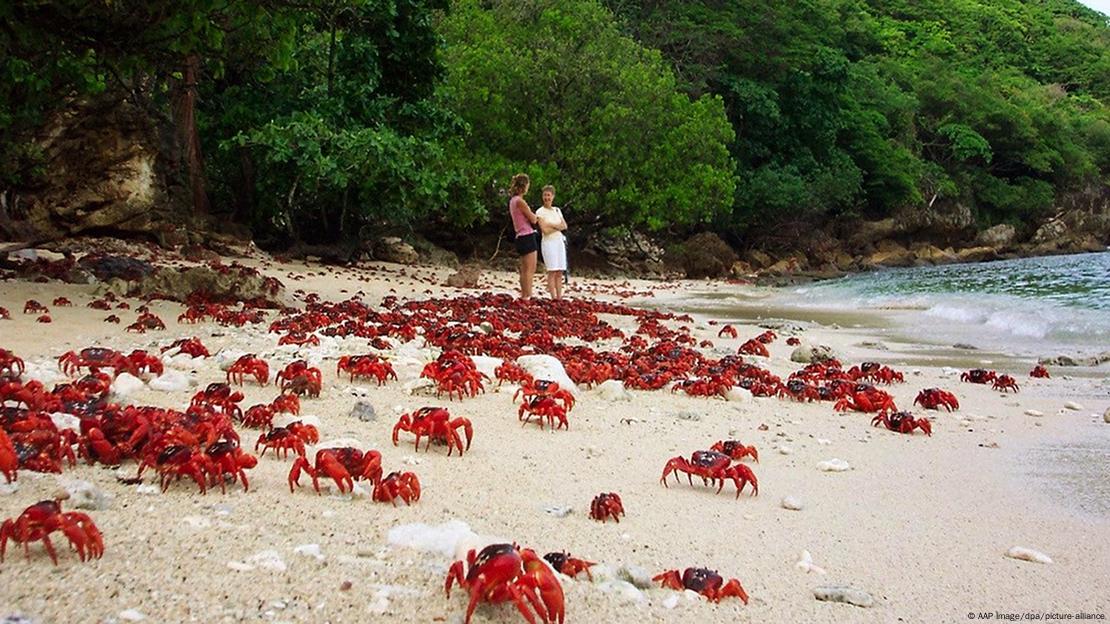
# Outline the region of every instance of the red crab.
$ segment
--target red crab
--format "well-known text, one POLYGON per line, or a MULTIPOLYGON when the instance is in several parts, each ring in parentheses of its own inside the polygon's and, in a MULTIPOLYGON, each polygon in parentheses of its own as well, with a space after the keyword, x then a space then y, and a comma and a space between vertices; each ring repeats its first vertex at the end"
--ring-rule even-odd
POLYGON ((299 477, 302 469, 311 476, 314 489, 320 493, 318 480, 320 476, 326 476, 334 480, 340 492, 345 493, 353 490, 353 480, 364 479, 376 483, 382 478, 381 455, 377 450, 363 451, 350 447, 318 449, 315 459, 315 466, 310 465, 304 456, 300 456, 295 459, 289 474, 288 480, 291 493, 299 483, 299 477))
POLYGON ((209 476, 213 470, 212 461, 202 452, 193 446, 182 444, 173 444, 160 449, 152 445, 149 451, 144 457, 139 466, 137 478, 141 478, 143 471, 149 466, 154 468, 160 475, 161 492, 165 492, 172 483, 184 477, 192 478, 197 484, 202 494, 206 494, 209 476))
POLYGON ((210 384, 203 390, 196 393, 191 400, 191 407, 206 407, 235 419, 242 419, 242 414, 238 404, 245 398, 241 392, 233 391, 228 383, 215 382, 210 384))
POLYGON ((744 604, 748 603, 749 597, 737 579, 730 579, 726 582, 716 571, 705 568, 686 568, 680 576, 678 570, 670 570, 653 577, 652 581, 659 581, 662 587, 679 591, 692 590, 704 596, 714 603, 728 597, 736 597, 742 600, 744 604))
POLYGON ((764 344, 769 344, 777 339, 777 335, 774 331, 770 330, 766 330, 754 339, 764 344))
POLYGON ((937 388, 928 388, 919 392, 914 402, 915 405, 920 405, 925 409, 937 410, 941 405, 949 412, 959 409, 959 403, 954 394, 937 388))
POLYGON ((415 437, 415 447, 418 451, 421 437, 428 436, 428 441, 424 450, 429 448, 432 442, 439 444, 446 444, 448 448, 448 457, 456 447, 462 457, 464 449, 458 430, 463 428, 466 438, 466 451, 470 446, 473 433, 471 421, 463 417, 452 419, 447 409, 439 407, 423 407, 409 414, 403 414, 394 427, 392 437, 394 445, 398 445, 398 432, 403 431, 413 433, 415 437))
POLYGON ((1019 391, 1019 387, 1015 380, 1012 376, 1003 374, 993 380, 993 389, 1008 392, 1012 389, 1015 393, 1019 391))
POLYGON ((484 392, 483 380, 489 377, 478 371, 471 358, 456 351, 444 351, 438 359, 427 364, 420 375, 436 381, 437 388, 437 396, 446 392, 450 400, 457 394, 461 401, 465 396, 475 397, 479 392, 484 392))
POLYGON ((589 568, 597 564, 595 563, 572 557, 569 553, 565 552, 552 552, 544 555, 543 559, 549 563, 554 570, 571 578, 575 578, 579 574, 583 572, 587 573, 587 578, 592 582, 592 575, 589 568))
POLYGON ((53 300, 52 305, 58 307, 72 307, 73 303, 68 299, 64 297, 58 297, 53 300))
POLYGON ((737 338, 737 330, 730 325, 725 325, 720 330, 717 335, 718 339, 727 336, 734 339, 737 338))
POLYGON ((565 410, 569 411, 574 407, 575 401, 574 395, 568 390, 562 387, 556 382, 548 380, 533 380, 529 379, 522 384, 513 397, 514 403, 518 396, 522 396, 525 402, 538 397, 549 397, 556 400, 561 401, 565 410))
POLYGON ((81 561, 101 557, 104 551, 102 535, 88 514, 77 512, 63 512, 60 503, 56 500, 45 500, 27 507, 17 518, 5 520, 0 526, 0 562, 3 561, 7 543, 10 540, 17 544, 23 544, 26 558, 30 559, 29 544, 33 541, 42 541, 54 564, 58 563, 57 555, 49 537, 52 532, 61 531, 76 551, 81 561))
POLYGON ((834 410, 839 411, 877 412, 897 410, 892 395, 867 384, 858 384, 854 389, 834 404, 834 410))
POLYGON ((118 324, 122 321, 117 315, 113 314, 105 317, 104 322, 114 324, 118 324))
POLYGON ((763 343, 756 339, 750 339, 741 345, 738 351, 738 353, 745 355, 755 355, 763 357, 770 357, 770 354, 763 343))
MULTIPOLYGON (((275 411, 272 404, 257 404, 249 407, 243 414, 241 421, 244 426, 251 428, 270 429, 276 412, 275 411)), ((282 395, 295 397, 295 395, 282 395)))
POLYGON ((250 488, 245 470, 253 468, 257 465, 257 458, 242 451, 237 442, 224 440, 209 445, 205 452, 208 457, 215 465, 214 477, 219 481, 221 492, 225 492, 225 476, 231 476, 233 482, 241 481, 246 492, 250 488))
POLYGON ((0 428, 0 474, 3 474, 7 483, 17 480, 17 470, 19 467, 19 457, 13 443, 3 428, 0 428))
POLYGON ((336 373, 347 372, 352 382, 357 378, 375 378, 379 386, 384 384, 389 378, 396 380, 397 376, 389 362, 382 359, 375 355, 357 355, 340 357, 337 366, 336 373))
POLYGON ((619 515, 625 515, 625 513, 620 496, 612 492, 599 494, 591 501, 590 517, 595 520, 603 522, 610 518, 619 523, 619 515))
POLYGON ((24 361, 9 350, 4 349, 0 349, 0 379, 5 377, 17 379, 21 376, 25 369, 24 361))
POLYGON ((738 463, 733 465, 730 456, 714 451, 695 451, 689 460, 680 456, 672 458, 666 464, 660 481, 667 487, 667 477, 674 472, 678 481, 678 472, 686 473, 689 481, 692 486, 692 476, 700 476, 704 482, 713 483, 719 482, 718 493, 723 489, 726 480, 732 479, 737 488, 736 498, 738 498, 744 486, 751 482, 754 496, 758 494, 758 483, 754 474, 748 466, 738 463))
POLYGON ((11 320, 11 315, 8 309, 4 307, 0 307, 0 320, 11 320))
POLYGON ((495 376, 499 381, 498 386, 500 387, 503 382, 517 383, 526 384, 532 381, 532 376, 520 366, 512 362, 506 360, 495 369, 495 376))
POLYGON ((788 380, 785 384, 781 384, 778 389, 778 396, 781 398, 789 397, 794 400, 798 401, 809 402, 821 400, 820 392, 818 388, 807 383, 801 379, 796 378, 788 380))
POLYGON ((735 461, 738 461, 750 455, 758 464, 759 460, 758 452, 755 446, 745 446, 740 441, 734 440, 718 441, 711 446, 710 450, 725 454, 735 461))
POLYGON ((179 339, 168 346, 160 348, 162 353, 175 349, 180 353, 184 353, 189 355, 194 358, 205 358, 210 357, 210 353, 200 340, 195 337, 179 339))
POLYGON ((732 380, 726 376, 716 375, 676 381, 671 390, 672 394, 680 390, 691 396, 699 396, 718 397, 725 398, 729 390, 733 388, 732 380))
POLYGON ((289 345, 289 344, 301 346, 308 344, 314 346, 319 346, 320 342, 318 336, 314 334, 297 331, 292 331, 278 339, 278 345, 289 345))
POLYGON ((58 358, 59 366, 65 374, 73 376, 78 373, 81 368, 87 368, 92 372, 110 368, 117 377, 120 372, 135 373, 132 363, 124 355, 115 350, 99 347, 89 347, 78 352, 70 351, 58 358))
POLYGON ((445 581, 446 593, 449 599, 453 583, 457 582, 470 596, 464 624, 469 624, 478 602, 500 603, 511 601, 530 624, 535 624, 537 615, 544 624, 563 623, 565 615, 563 590, 556 577, 531 549, 521 549, 515 544, 502 543, 487 546, 477 553, 472 549, 468 552, 466 562, 456 560, 450 568, 445 581))
POLYGON ((135 322, 124 329, 127 331, 133 331, 139 333, 144 333, 148 330, 164 330, 165 326, 162 320, 157 316, 149 312, 142 312, 135 322))
POLYGON ((264 456, 266 450, 272 448, 277 456, 285 458, 291 450, 301 457, 305 456, 305 443, 312 443, 313 439, 318 439, 318 433, 315 427, 311 425, 303 425, 299 421, 284 427, 278 427, 260 435, 256 444, 256 453, 261 448, 260 456, 264 456))
POLYGON ((961 374, 961 381, 979 384, 986 384, 995 380, 997 376, 997 372, 983 369, 972 369, 961 374))
POLYGON ((291 363, 278 373, 276 378, 283 393, 288 392, 298 395, 307 395, 313 398, 319 397, 322 384, 322 374, 318 368, 308 366, 304 360, 298 360, 291 363))
POLYGON ((41 313, 49 313, 48 309, 36 300, 31 299, 26 301, 23 310, 24 314, 41 313))
POLYGON ((419 500, 421 493, 420 483, 416 475, 411 472, 393 472, 375 483, 372 495, 373 500, 379 502, 389 502, 396 507, 396 499, 401 498, 407 506, 419 500))
POLYGON ((239 385, 243 385, 245 376, 249 375, 254 377, 261 387, 267 385, 269 377, 269 364, 264 360, 257 357, 253 354, 245 354, 237 359, 226 371, 226 375, 228 383, 235 383, 239 385))
POLYGON ((799 346, 801 343, 800 338, 791 336, 787 338, 786 343, 788 346, 799 346))
POLYGON ((1037 365, 1030 371, 1029 376, 1033 378, 1050 378, 1050 375, 1047 369, 1042 365, 1037 365))
POLYGON ((275 414, 280 413, 286 413, 296 415, 300 415, 300 402, 298 396, 294 394, 281 394, 272 401, 270 406, 275 414))
POLYGON ((548 421, 548 425, 552 430, 559 428, 570 428, 566 416, 566 409, 553 398, 544 396, 534 398, 530 401, 523 402, 518 409, 518 419, 526 424, 531 420, 531 416, 538 416, 538 424, 543 428, 545 416, 548 421), (554 424, 557 418, 559 422, 558 427, 554 424))
POLYGON ((132 369, 137 376, 142 375, 148 375, 159 376, 163 374, 164 368, 162 361, 157 357, 143 350, 133 350, 127 357, 132 369))
POLYGON ((905 434, 910 434, 916 429, 920 429, 931 437, 931 424, 929 420, 925 418, 915 419, 910 412, 896 412, 888 414, 884 412, 876 416, 872 420, 872 426, 883 426, 892 431, 905 434))
POLYGON ((52 317, 48 314, 43 314, 36 318, 36 322, 41 323, 52 323, 52 317))

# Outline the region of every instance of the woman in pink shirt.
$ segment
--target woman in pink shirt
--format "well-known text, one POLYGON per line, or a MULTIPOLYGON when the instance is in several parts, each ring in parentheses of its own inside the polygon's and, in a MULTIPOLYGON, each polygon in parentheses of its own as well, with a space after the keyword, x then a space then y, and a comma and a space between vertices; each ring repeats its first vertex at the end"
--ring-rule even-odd
POLYGON ((519 271, 522 299, 527 301, 531 298, 533 278, 536 269, 539 244, 537 233, 533 226, 538 220, 523 197, 528 191, 530 184, 530 179, 528 175, 522 173, 515 175, 512 179, 509 191, 511 196, 509 203, 509 211, 512 219, 515 232, 515 246, 520 259, 519 271))

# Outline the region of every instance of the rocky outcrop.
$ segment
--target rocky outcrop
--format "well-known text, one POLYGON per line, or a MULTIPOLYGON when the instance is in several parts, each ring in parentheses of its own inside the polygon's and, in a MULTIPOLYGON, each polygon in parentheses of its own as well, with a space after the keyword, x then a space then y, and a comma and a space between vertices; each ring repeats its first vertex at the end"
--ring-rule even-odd
POLYGON ((387 262, 409 265, 416 264, 420 259, 420 255, 413 246, 398 237, 383 237, 376 242, 373 247, 373 255, 375 259, 387 262))
POLYGON ((237 265, 219 265, 215 266, 198 266, 186 268, 159 266, 135 279, 128 279, 122 276, 111 278, 100 289, 113 292, 118 295, 141 297, 152 295, 183 302, 197 296, 209 301, 227 303, 250 302, 262 305, 292 306, 296 303, 278 280, 266 277, 254 269, 237 265))
MULTIPOLYGON (((664 249, 644 234, 620 229, 605 229, 590 234, 583 247, 583 251, 586 255, 601 259, 610 269, 633 275, 659 275, 664 273, 664 249)), ((576 264, 572 261, 572 271, 576 264)))
POLYGON ((712 278, 718 278, 727 276, 738 257, 728 244, 715 234, 708 232, 704 232, 694 235, 683 244, 682 260, 683 268, 687 277, 691 279, 712 278))
POLYGON ((976 243, 982 246, 997 248, 1005 248, 1010 246, 1014 241, 1017 235, 1016 227, 1008 224, 1000 224, 979 232, 976 238, 976 243))
POLYGON ((459 288, 478 288, 481 274, 481 269, 476 265, 471 264, 463 266, 456 272, 448 276, 445 284, 450 287, 459 288))
POLYGON ((14 198, 0 209, 0 231, 12 238, 27 240, 54 240, 86 232, 141 233, 154 238, 191 211, 171 197, 167 163, 158 155, 169 152, 161 148, 161 135, 148 114, 125 99, 103 98, 75 102, 50 118, 34 142, 42 157, 42 174, 12 194, 14 198))
POLYGON ((891 240, 881 240, 877 246, 877 250, 861 259, 860 264, 865 267, 905 267, 913 265, 915 260, 915 254, 901 244, 891 240))

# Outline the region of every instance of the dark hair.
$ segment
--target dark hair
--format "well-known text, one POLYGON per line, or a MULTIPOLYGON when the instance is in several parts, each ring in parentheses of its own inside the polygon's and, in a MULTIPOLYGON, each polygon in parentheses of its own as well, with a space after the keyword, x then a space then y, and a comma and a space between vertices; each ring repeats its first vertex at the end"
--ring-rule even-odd
POLYGON ((523 194, 530 182, 530 179, 528 175, 523 173, 519 173, 513 176, 509 189, 510 195, 518 195, 523 194))

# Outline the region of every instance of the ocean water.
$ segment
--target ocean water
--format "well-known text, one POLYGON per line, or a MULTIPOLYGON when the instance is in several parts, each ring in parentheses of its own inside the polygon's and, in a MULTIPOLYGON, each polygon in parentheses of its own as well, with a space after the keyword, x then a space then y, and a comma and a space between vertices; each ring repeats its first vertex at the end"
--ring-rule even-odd
POLYGON ((895 311, 907 331, 915 337, 938 343, 962 342, 1021 353, 1040 353, 1056 348, 1071 353, 1094 353, 1110 350, 1110 252, 1099 253, 1018 259, 983 263, 881 270, 790 289, 782 295, 789 304, 827 309, 895 311))

